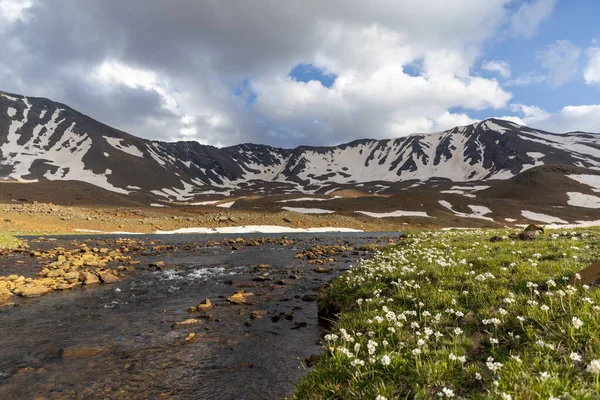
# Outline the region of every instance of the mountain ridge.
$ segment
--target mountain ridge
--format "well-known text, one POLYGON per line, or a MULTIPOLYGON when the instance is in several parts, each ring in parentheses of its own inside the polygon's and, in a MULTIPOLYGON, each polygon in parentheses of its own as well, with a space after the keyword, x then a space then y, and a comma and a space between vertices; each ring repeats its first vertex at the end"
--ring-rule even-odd
POLYGON ((393 139, 360 139, 334 146, 298 146, 294 148, 280 148, 269 145, 246 143, 221 148, 192 141, 170 142, 143 139, 104 124, 68 106, 48 99, 23 96, 0 91, 0 178, 24 181, 39 180, 81 180, 121 194, 144 192, 164 199, 187 201, 206 194, 326 193, 338 189, 358 187, 368 192, 395 192, 416 184, 439 179, 460 182, 469 182, 508 178, 537 165, 564 164, 600 170, 600 135, 596 133, 552 133, 493 118, 473 124, 428 134, 418 133, 393 139))

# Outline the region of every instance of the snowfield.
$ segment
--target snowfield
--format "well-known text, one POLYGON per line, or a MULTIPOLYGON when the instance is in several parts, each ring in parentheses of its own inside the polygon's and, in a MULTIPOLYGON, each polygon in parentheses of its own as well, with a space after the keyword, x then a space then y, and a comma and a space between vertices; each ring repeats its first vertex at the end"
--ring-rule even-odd
POLYGON ((355 211, 356 213, 363 214, 369 216, 373 218, 382 218, 405 217, 422 217, 431 218, 426 212, 418 211, 407 211, 397 210, 392 212, 382 213, 363 211, 355 211))
POLYGON ((553 223, 568 224, 568 222, 556 217, 540 213, 533 212, 525 210, 522 210, 521 213, 522 216, 530 220, 540 222, 552 224, 553 223))
POLYGON ((315 233, 338 232, 362 232, 362 230, 347 228, 330 227, 314 228, 295 228, 272 225, 250 225, 246 226, 229 227, 207 228, 200 227, 196 228, 182 228, 170 231, 156 231, 155 234, 185 234, 196 233, 200 234, 223 233, 241 234, 244 233, 293 233, 300 232, 315 233))
POLYGON ((595 209, 600 208, 600 197, 576 192, 566 192, 569 197, 568 202, 569 205, 574 206, 586 208, 593 208, 595 209))
POLYGON ((315 208, 309 208, 289 207, 282 207, 283 210, 299 213, 304 214, 330 214, 335 212, 335 211, 323 209, 315 208))

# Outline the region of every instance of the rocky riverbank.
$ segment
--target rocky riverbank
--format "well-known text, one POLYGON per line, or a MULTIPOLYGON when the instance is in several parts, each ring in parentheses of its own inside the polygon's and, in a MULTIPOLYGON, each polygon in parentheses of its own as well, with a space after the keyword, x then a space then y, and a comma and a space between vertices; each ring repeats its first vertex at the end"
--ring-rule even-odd
POLYGON ((348 269, 359 258, 368 256, 375 246, 397 241, 399 237, 370 234, 338 235, 291 235, 287 237, 224 237, 198 240, 198 236, 142 237, 133 240, 94 238, 28 240, 28 248, 0 256, 0 275, 7 277, 17 275, 24 285, 36 282, 48 288, 48 294, 33 298, 22 295, 22 288, 12 295, 17 307, 2 307, 0 313, 4 321, 0 342, 5 354, 0 363, 0 397, 5 398, 121 398, 152 397, 226 399, 281 398, 292 390, 295 382, 303 375, 311 357, 320 352, 321 329, 317 319, 316 299, 320 290, 331 278, 348 269), (112 283, 101 284, 101 272, 110 274, 119 279, 112 283), (95 276, 100 284, 89 284, 80 278, 85 273, 95 276), (71 290, 57 290, 64 282, 72 286, 71 290))

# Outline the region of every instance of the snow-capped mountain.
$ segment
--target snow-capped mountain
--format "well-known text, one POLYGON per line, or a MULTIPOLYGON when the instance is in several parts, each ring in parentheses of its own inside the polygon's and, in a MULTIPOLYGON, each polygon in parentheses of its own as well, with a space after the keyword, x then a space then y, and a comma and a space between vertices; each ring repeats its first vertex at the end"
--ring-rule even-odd
POLYGON ((509 178, 527 169, 544 164, 564 164, 600 170, 600 134, 580 133, 554 134, 495 119, 431 134, 416 134, 396 139, 378 140, 366 139, 331 147, 298 147, 294 149, 282 149, 264 145, 244 144, 223 148, 202 145, 196 142, 169 143, 145 140, 107 126, 64 105, 46 99, 28 97, 0 92, 0 178, 23 181, 66 180, 84 181, 112 191, 125 194, 135 192, 151 193, 165 199, 184 201, 206 194, 259 193, 328 192, 337 188, 359 187, 363 190, 373 192, 399 189, 433 180, 448 180, 462 182, 509 178))

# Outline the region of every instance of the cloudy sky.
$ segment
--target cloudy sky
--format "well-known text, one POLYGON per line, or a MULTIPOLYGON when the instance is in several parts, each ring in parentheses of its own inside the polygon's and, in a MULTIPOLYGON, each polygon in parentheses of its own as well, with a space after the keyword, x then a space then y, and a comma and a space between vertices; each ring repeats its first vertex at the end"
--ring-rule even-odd
POLYGON ((389 138, 416 132, 437 131, 491 117, 501 117, 556 132, 575 130, 600 131, 600 33, 597 18, 600 13, 600 0, 302 0, 294 1, 272 0, 0 0, 0 90, 59 101, 110 125, 141 137, 163 140, 192 140, 219 146, 251 141, 281 146, 337 144, 359 138, 389 138))

